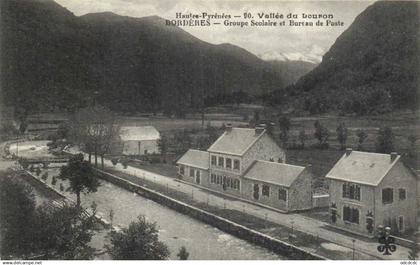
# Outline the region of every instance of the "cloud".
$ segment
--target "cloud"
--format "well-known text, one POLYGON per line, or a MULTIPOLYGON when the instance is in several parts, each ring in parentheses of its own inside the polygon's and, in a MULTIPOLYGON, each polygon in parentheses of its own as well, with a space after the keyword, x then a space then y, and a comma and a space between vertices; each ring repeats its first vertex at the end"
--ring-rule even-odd
POLYGON ((304 14, 331 14, 335 17, 331 20, 339 20, 344 22, 345 27, 248 27, 244 28, 228 27, 221 25, 214 25, 210 27, 183 27, 183 29, 202 40, 215 44, 225 43, 227 42, 244 48, 255 54, 281 58, 285 57, 290 60, 297 58, 318 62, 340 34, 352 23, 356 16, 366 8, 373 1, 285 1, 279 0, 275 1, 253 0, 215 0, 211 1, 197 0, 86 0, 55 0, 59 3, 77 15, 83 15, 87 13, 110 11, 120 15, 138 17, 157 15, 167 19, 174 19, 177 12, 192 13, 225 13, 233 15, 241 15, 246 12, 251 12, 255 14, 259 12, 270 12, 286 14, 291 13, 304 14))

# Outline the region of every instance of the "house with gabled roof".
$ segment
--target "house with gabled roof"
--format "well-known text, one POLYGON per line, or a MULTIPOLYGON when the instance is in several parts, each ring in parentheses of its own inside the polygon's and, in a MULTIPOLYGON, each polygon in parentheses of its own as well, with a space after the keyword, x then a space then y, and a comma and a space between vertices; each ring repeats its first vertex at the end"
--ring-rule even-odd
POLYGON ((341 158, 334 166, 326 176, 329 181, 330 202, 331 224, 341 229, 365 235, 374 236, 374 231, 378 225, 388 226, 391 227, 393 233, 403 232, 411 229, 416 228, 417 207, 417 178, 414 172, 406 166, 401 160, 401 156, 396 153, 384 154, 354 151, 347 149, 345 154, 341 158))
POLYGON ((311 197, 311 173, 304 168, 285 164, 286 158, 284 150, 280 148, 263 127, 259 126, 254 129, 248 128, 234 128, 227 126, 226 131, 209 147, 207 151, 189 150, 177 161, 179 177, 184 180, 198 184, 210 189, 265 204, 286 211, 300 210, 311 208, 312 204, 311 197), (200 176, 197 180, 197 171, 200 176))
POLYGON ((124 126, 120 128, 119 136, 120 138, 120 145, 122 150, 122 154, 127 155, 139 155, 156 154, 160 153, 159 151, 158 142, 160 138, 160 134, 155 127, 151 126, 124 126))
POLYGON ((245 173, 243 177, 243 193, 246 197, 258 202, 264 204, 274 207, 286 212, 311 209, 312 207, 312 175, 309 167, 305 167, 275 162, 256 160, 245 173))
POLYGON ((191 149, 190 148, 177 162, 179 175, 183 177, 183 180, 198 184, 201 184, 205 186, 208 185, 209 156, 209 152, 191 149))

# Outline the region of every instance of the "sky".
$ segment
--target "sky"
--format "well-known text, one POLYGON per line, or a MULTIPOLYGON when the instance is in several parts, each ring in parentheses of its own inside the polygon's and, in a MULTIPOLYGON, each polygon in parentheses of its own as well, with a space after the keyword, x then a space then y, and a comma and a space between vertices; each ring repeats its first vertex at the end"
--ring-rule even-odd
MULTIPOLYGON (((266 60, 303 60, 317 63, 321 61, 322 57, 334 43, 337 37, 350 26, 358 14, 374 2, 369 0, 349 1, 304 1, 298 0, 292 1, 276 0, 270 1, 258 0, 144 0, 55 0, 60 4, 78 16, 89 13, 104 12, 112 12, 123 16, 140 17, 156 15, 166 19, 174 19, 177 12, 190 13, 199 13, 203 12, 220 14, 241 15, 246 12, 252 12, 256 21, 258 12, 270 13, 271 12, 283 14, 294 13, 300 16, 304 13, 309 14, 333 14, 331 21, 342 21, 345 26, 301 27, 284 26, 272 27, 227 27, 223 25, 212 25, 208 27, 181 27, 186 31, 200 39, 213 44, 230 43, 241 47, 266 60)), ((236 21, 246 21, 237 17, 236 21)))

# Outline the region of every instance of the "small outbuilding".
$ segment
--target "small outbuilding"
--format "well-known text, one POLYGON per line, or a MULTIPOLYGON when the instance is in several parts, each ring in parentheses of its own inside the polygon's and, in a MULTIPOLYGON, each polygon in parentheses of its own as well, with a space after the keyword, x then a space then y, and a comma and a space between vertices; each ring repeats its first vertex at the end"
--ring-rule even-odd
POLYGON ((275 162, 256 160, 243 177, 242 192, 242 196, 246 198, 278 209, 286 212, 312 209, 312 188, 311 190, 312 176, 311 171, 306 167, 299 166, 275 162))
POLYGON ((177 161, 178 169, 178 173, 180 178, 184 180, 189 182, 203 185, 208 187, 208 181, 209 159, 209 154, 207 151, 203 151, 190 149, 177 161))
POLYGON ((160 153, 158 145, 158 141, 160 140, 160 133, 152 126, 129 126, 125 127, 120 127, 120 137, 122 148, 122 155, 137 155, 158 154, 160 153))

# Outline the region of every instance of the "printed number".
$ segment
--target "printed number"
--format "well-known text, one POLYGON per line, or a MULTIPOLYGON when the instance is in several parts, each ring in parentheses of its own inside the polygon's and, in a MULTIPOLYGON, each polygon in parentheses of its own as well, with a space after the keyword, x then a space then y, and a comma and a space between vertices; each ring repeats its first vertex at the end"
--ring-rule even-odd
POLYGON ((246 19, 250 18, 248 19, 252 18, 252 17, 251 13, 247 12, 249 13, 244 13, 244 18, 246 19))

